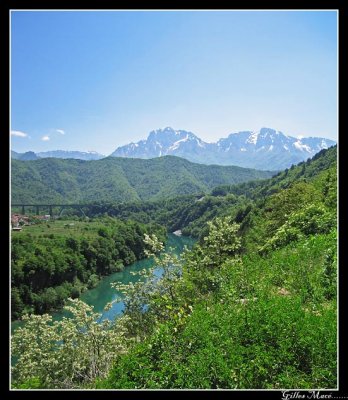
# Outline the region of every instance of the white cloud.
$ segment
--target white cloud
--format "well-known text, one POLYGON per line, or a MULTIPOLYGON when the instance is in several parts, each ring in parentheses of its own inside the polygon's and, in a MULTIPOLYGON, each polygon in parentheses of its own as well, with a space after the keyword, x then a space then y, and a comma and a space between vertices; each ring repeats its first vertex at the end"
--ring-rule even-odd
POLYGON ((23 137, 29 137, 28 134, 25 133, 20 131, 11 130, 11 136, 21 137, 25 138, 23 137))
POLYGON ((51 138, 47 135, 44 136, 40 139, 43 141, 49 141, 50 139, 51 138))
POLYGON ((65 135, 65 131, 61 129, 56 129, 56 132, 60 133, 61 135, 65 135))

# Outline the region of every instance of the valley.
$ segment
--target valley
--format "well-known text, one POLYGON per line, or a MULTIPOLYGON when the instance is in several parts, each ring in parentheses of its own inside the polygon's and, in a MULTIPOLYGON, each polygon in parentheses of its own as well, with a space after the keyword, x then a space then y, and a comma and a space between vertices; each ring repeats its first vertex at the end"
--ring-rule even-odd
MULTIPOLYGON (((30 172, 42 186, 42 190, 16 183, 16 199, 33 191, 35 201, 66 175, 65 163, 74 168, 104 161, 109 168, 115 164, 124 177, 135 175, 132 188, 138 195, 131 201, 119 201, 114 194, 103 201, 92 201, 83 207, 84 215, 70 208, 65 216, 44 220, 29 214, 21 231, 12 231, 11 262, 12 296, 12 319, 23 319, 12 335, 13 356, 17 358, 13 370, 14 385, 19 388, 95 388, 99 389, 140 388, 255 388, 302 387, 334 388, 337 383, 336 343, 337 325, 337 146, 319 152, 311 159, 284 170, 254 179, 258 171, 248 171, 250 181, 229 181, 234 175, 221 167, 204 176, 201 169, 185 160, 178 162, 189 169, 179 169, 183 180, 200 177, 200 191, 159 196, 155 184, 151 195, 151 190, 139 173, 143 160, 120 159, 109 159, 96 161, 52 160, 47 168, 47 160, 14 162, 16 182, 24 183, 30 172), (173 239, 193 243, 186 235, 196 239, 193 249, 180 254, 167 248, 173 239), (30 163, 42 163, 46 168, 45 182, 37 175, 45 170, 30 163), (181 231, 182 237, 170 235, 165 252, 162 244, 173 231, 181 231), (54 319, 48 314, 63 307, 67 310, 54 319), (68 376, 69 365, 79 359, 79 365, 68 376), (108 297, 101 305, 97 287, 108 297), (91 371, 91 356, 98 367, 91 371), (122 302, 111 294, 113 289, 119 295, 122 302), (152 263, 149 267, 147 256, 153 256, 152 263), (69 319, 62 318, 67 311, 69 319)), ((63 196, 72 193, 68 178, 63 196)), ((176 180, 166 170, 171 186, 176 180)), ((162 174, 160 187, 168 188, 162 174)), ((156 160, 166 167, 168 158, 156 160)), ((169 157, 169 162, 177 165, 177 157, 169 157)), ((74 179, 84 179, 79 171, 74 179)), ((145 170, 152 176, 152 167, 145 170)))

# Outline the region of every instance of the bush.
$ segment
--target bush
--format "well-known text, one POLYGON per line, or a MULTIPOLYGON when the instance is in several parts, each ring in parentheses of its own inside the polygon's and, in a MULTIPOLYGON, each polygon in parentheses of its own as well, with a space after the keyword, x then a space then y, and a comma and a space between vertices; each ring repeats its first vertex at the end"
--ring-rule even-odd
POLYGON ((172 322, 159 327, 154 335, 135 347, 127 354, 119 357, 108 379, 98 383, 98 388, 121 388, 138 389, 147 388, 224 389, 311 388, 336 388, 336 343, 335 314, 330 310, 321 309, 321 316, 305 311, 302 307, 300 298, 278 297, 260 298, 245 309, 245 305, 233 305, 209 304, 209 310, 199 305, 191 315, 182 329, 178 330, 172 322))
POLYGON ((261 254, 286 245, 293 241, 297 241, 303 237, 308 236, 313 234, 328 233, 335 227, 336 223, 335 215, 324 206, 320 204, 310 204, 302 209, 291 214, 286 222, 279 228, 276 231, 272 238, 267 241, 260 249, 261 254))

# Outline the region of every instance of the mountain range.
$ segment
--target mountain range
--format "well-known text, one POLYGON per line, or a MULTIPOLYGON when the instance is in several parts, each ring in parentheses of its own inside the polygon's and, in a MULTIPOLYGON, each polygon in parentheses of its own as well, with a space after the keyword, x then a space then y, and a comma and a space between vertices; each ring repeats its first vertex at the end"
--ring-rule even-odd
MULTIPOLYGON (((163 129, 158 129, 150 132, 147 139, 119 147, 109 155, 115 157, 138 158, 147 159, 160 157, 168 155, 172 155, 184 158, 190 161, 203 164, 232 165, 263 170, 277 170, 284 169, 312 157, 321 150, 328 148, 336 144, 333 140, 317 137, 310 137, 296 138, 270 128, 263 128, 259 131, 243 131, 231 134, 226 138, 222 138, 214 143, 207 143, 191 132, 183 130, 178 130, 168 127, 163 129)), ((25 161, 43 158, 55 158, 89 160, 98 160, 106 157, 102 154, 92 151, 88 152, 55 150, 35 153, 31 151, 24 153, 18 153, 11 151, 11 158, 25 161)))
POLYGON ((233 184, 270 177, 275 173, 270 171, 260 171, 233 166, 224 166, 196 164, 175 156, 166 156, 149 160, 108 157, 100 160, 87 161, 83 160, 48 158, 29 161, 11 160, 11 193, 12 203, 69 202, 98 202, 102 201, 121 202, 162 199, 182 195, 200 193, 206 193, 216 186, 227 184, 233 184))
POLYGON ((168 127, 149 132, 148 139, 118 147, 110 156, 136 158, 152 158, 167 155, 175 155, 197 163, 227 165, 236 165, 244 167, 266 170, 284 169, 312 157, 318 152, 336 144, 333 140, 316 137, 296 138, 270 128, 263 128, 259 131, 244 131, 230 134, 227 138, 223 138, 214 143, 206 143, 190 131, 176 130, 168 127))

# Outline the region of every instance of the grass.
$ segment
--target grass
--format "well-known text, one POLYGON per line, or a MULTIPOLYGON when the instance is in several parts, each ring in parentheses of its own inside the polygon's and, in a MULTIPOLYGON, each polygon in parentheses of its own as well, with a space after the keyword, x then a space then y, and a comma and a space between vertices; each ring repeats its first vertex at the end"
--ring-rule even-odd
POLYGON ((100 227, 100 222, 95 221, 59 220, 51 220, 36 224, 30 225, 26 225, 22 226, 22 231, 12 231, 12 235, 18 235, 29 234, 34 237, 42 236, 47 235, 64 236, 69 237, 76 234, 81 235, 88 237, 96 236, 97 231, 100 227))

